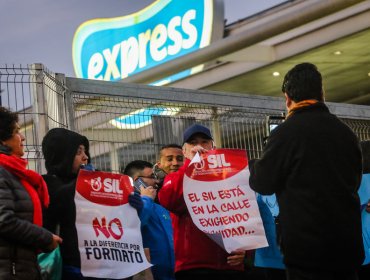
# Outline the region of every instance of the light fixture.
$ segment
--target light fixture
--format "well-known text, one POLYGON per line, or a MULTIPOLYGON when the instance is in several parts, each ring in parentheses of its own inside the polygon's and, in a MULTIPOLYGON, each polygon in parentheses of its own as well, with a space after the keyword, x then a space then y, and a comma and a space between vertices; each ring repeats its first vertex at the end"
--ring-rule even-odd
POLYGON ((117 128, 122 129, 137 129, 143 127, 152 123, 152 115, 167 116, 172 116, 177 114, 180 110, 180 108, 174 107, 170 108, 166 107, 147 107, 149 108, 144 108, 131 112, 130 113, 111 120, 108 122, 117 128))
POLYGON ((333 52, 334 55, 341 55, 342 53, 342 52, 338 50, 338 51, 333 52))
POLYGON ((280 75, 280 73, 276 71, 271 74, 275 77, 281 76, 280 75))

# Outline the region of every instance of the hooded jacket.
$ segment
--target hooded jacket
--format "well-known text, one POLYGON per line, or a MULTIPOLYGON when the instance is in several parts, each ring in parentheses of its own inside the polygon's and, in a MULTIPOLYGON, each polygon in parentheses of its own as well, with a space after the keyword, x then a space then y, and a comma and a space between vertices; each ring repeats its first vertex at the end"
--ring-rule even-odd
POLYGON ((64 266, 65 265, 80 267, 80 257, 78 249, 77 231, 75 226, 76 214, 76 209, 74 201, 76 179, 77 175, 72 173, 72 168, 75 156, 79 146, 84 144, 88 156, 89 143, 87 138, 75 132, 62 128, 54 128, 47 133, 42 142, 42 150, 44 155, 47 174, 43 176, 47 184, 50 198, 50 205, 44 212, 44 227, 53 232, 57 232, 57 227, 59 224, 59 234, 63 240, 63 242, 60 247, 64 266))
POLYGON ((45 166, 47 170, 47 175, 54 175, 66 182, 70 181, 72 179, 76 178, 76 174, 72 174, 72 167, 75 156, 79 146, 83 144, 85 148, 88 156, 89 142, 87 138, 73 131, 68 130, 63 128, 54 128, 49 131, 45 136, 42 142, 42 151, 44 155, 45 162, 45 166))

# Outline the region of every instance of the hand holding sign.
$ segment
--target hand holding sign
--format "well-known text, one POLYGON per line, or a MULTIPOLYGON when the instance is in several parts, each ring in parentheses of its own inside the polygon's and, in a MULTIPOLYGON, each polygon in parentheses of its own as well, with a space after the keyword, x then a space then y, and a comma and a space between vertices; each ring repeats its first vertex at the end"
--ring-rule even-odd
POLYGON ((186 143, 184 145, 184 154, 185 158, 192 160, 197 153, 202 154, 207 153, 208 151, 208 150, 199 145, 194 146, 190 144, 186 143))
POLYGON ((244 262, 245 252, 244 250, 236 250, 238 251, 231 252, 231 256, 228 257, 227 262, 229 264, 232 266, 236 266, 242 264, 244 262))

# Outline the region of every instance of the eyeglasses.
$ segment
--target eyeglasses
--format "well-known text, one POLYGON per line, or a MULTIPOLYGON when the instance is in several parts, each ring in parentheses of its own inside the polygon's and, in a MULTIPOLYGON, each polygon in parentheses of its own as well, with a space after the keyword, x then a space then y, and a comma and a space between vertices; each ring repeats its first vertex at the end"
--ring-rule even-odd
POLYGON ((137 176, 140 178, 145 178, 150 179, 157 180, 157 177, 154 173, 148 176, 137 176))

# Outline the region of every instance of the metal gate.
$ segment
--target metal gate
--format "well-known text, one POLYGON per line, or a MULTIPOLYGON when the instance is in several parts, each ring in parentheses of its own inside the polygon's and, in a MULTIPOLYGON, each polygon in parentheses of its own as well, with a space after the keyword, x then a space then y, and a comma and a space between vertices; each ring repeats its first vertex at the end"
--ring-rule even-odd
MULTIPOLYGON (((61 74, 54 74, 46 70, 40 63, 24 67, 0 66, 0 87, 2 91, 2 104, 19 112, 21 125, 26 137, 26 150, 31 168, 44 173, 42 160, 41 145, 42 138, 48 130, 54 127, 66 127, 87 136, 91 145, 90 152, 94 165, 101 170, 119 172, 130 160, 141 159, 155 163, 160 146, 171 143, 182 144, 182 134, 185 128, 195 122, 205 125, 211 129, 217 147, 246 149, 250 158, 258 158, 261 154, 264 138, 268 135, 267 116, 281 116, 284 112, 284 103, 282 98, 229 93, 150 86, 70 78, 66 78, 61 74)), ((370 111, 368 106, 352 105, 339 103, 328 103, 329 109, 351 127, 361 140, 370 139, 370 111)))

